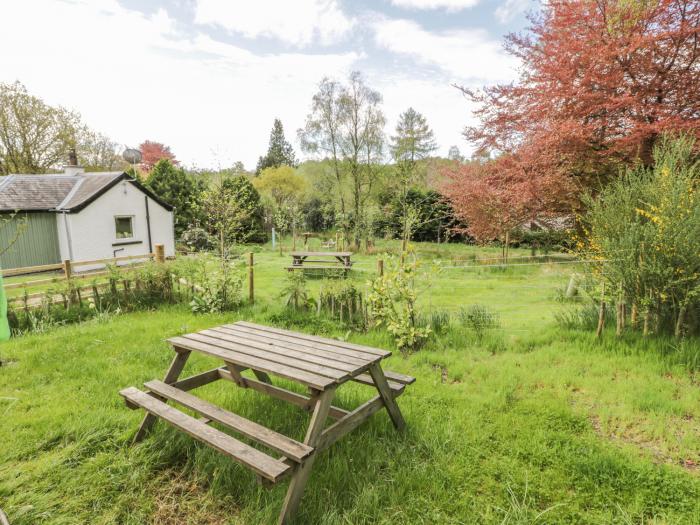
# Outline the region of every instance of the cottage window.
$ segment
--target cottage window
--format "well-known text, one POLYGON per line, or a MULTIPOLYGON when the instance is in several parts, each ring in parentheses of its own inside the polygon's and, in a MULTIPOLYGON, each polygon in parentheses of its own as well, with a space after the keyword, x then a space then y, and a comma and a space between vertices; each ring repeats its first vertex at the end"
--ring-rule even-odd
POLYGON ((122 239, 133 238, 133 217, 129 216, 119 216, 115 217, 116 237, 118 239, 122 239))

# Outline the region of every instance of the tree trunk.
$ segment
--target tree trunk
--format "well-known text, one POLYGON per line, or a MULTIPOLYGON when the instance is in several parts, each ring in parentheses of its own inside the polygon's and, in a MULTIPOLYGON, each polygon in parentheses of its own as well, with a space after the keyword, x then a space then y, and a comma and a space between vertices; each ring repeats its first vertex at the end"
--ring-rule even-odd
POLYGON ((682 336, 683 334, 685 314, 686 314, 686 306, 684 305, 680 307, 680 308, 675 326, 675 337, 678 338, 682 336))

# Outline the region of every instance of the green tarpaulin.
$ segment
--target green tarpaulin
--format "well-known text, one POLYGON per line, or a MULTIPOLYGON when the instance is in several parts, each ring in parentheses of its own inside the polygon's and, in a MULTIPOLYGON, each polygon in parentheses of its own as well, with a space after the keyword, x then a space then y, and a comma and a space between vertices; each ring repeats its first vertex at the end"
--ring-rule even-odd
POLYGON ((0 273, 0 342, 9 339, 10 335, 10 331, 7 319, 7 304, 4 290, 3 281, 0 273))

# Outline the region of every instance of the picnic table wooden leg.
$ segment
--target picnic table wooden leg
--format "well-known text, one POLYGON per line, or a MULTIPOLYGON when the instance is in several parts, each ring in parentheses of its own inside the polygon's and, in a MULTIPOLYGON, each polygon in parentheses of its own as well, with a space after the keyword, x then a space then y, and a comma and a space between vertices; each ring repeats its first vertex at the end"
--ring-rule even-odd
MULTIPOLYGON (((316 457, 319 452, 315 451, 306 458, 297 468, 291 480, 279 518, 278 525, 286 525, 290 523, 298 508, 306 484, 308 480, 316 457)), ((306 435, 304 443, 310 446, 315 447, 318 443, 322 432, 323 432, 335 392, 335 389, 331 388, 320 393, 317 397, 315 395, 316 402, 306 435)))
MULTIPOLYGON (((163 382, 167 384, 174 383, 179 377, 191 353, 189 350, 176 350, 177 352, 164 378, 163 382)), ((157 419, 154 415, 147 413, 144 418, 134 438, 133 442, 136 443, 142 440, 148 433, 157 419)))
POLYGON ((383 371, 379 363, 374 363, 369 369, 370 374, 389 414, 396 429, 401 431, 405 426, 405 422, 387 381, 383 371))

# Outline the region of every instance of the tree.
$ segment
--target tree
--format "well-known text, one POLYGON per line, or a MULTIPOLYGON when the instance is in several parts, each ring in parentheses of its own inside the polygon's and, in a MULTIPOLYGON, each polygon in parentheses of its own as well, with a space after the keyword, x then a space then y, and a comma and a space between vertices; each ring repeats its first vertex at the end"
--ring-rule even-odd
POLYGON ((533 177, 531 172, 513 156, 504 155, 494 160, 485 162, 471 162, 446 169, 444 173, 447 179, 441 190, 451 203, 456 217, 468 226, 455 228, 466 233, 482 243, 497 240, 503 241, 503 255, 507 260, 510 234, 526 221, 534 219, 545 210, 550 209, 560 193, 561 182, 557 176, 533 177))
POLYGON ((383 150, 385 118, 380 107, 382 99, 380 94, 367 86, 359 72, 351 72, 347 85, 325 78, 313 98, 311 114, 307 118, 305 128, 299 131, 300 140, 304 151, 324 154, 331 162, 341 211, 340 215, 346 239, 350 240, 351 226, 354 233, 355 244, 359 245, 362 237, 367 234, 366 204, 376 177, 383 150), (352 209, 352 218, 347 213, 345 190, 348 183, 352 209))
POLYGON ((181 235, 187 228, 203 219, 202 209, 199 205, 205 187, 203 183, 189 175, 181 168, 174 166, 168 159, 161 159, 154 165, 145 184, 150 189, 165 202, 175 207, 175 216, 174 225, 176 235, 181 235))
POLYGON ((148 174, 158 162, 163 159, 168 160, 171 164, 176 165, 180 164, 171 150, 170 147, 158 142, 146 140, 139 147, 142 157, 140 168, 148 174))
POLYGON ((428 124, 427 119, 413 108, 410 107, 400 115, 396 128, 396 134, 391 137, 391 152, 396 162, 410 163, 406 167, 413 168, 417 160, 425 158, 437 149, 437 145, 434 139, 434 133, 428 124))
POLYGON ((292 167, 297 167, 294 150, 291 144, 285 139, 283 127, 280 119, 275 119, 270 135, 268 150, 265 156, 260 157, 256 169, 256 175, 259 175, 264 169, 272 167, 275 168, 284 165, 292 167))
POLYGON ((550 0, 539 15, 531 18, 530 34, 507 36, 506 50, 521 61, 519 82, 488 87, 481 91, 459 88, 479 107, 476 112, 480 125, 466 128, 465 137, 485 149, 518 154, 522 163, 534 163, 538 173, 555 172, 565 177, 572 176, 585 186, 618 175, 620 166, 640 162, 651 165, 653 147, 662 131, 672 129, 688 130, 697 135, 700 130, 700 34, 700 3, 695 0, 550 0))
POLYGON ((301 208, 306 190, 306 181, 297 174, 294 168, 287 166, 281 166, 277 168, 268 168, 252 181, 255 188, 267 199, 269 215, 277 228, 281 231, 292 231, 296 236, 296 229, 301 223, 301 208))
POLYGON ((76 150, 78 158, 78 163, 88 171, 110 171, 124 169, 129 167, 122 158, 119 152, 117 144, 108 137, 100 133, 86 129, 80 134, 76 150))
POLYGON ((76 145, 76 136, 81 126, 79 115, 60 107, 48 106, 42 99, 29 94, 21 82, 10 84, 0 83, 0 175, 11 173, 44 173, 66 161, 69 150, 76 145))
POLYGON ((451 146, 448 152, 448 159, 454 161, 459 162, 463 162, 464 158, 461 153, 458 147, 459 146, 454 145, 452 146, 451 146))
POLYGON ((340 220, 347 238, 348 228, 344 190, 345 172, 342 166, 343 158, 343 153, 341 149, 341 128, 344 115, 341 99, 343 88, 339 82, 328 78, 323 78, 319 85, 319 91, 313 95, 311 112, 307 117, 304 129, 298 129, 298 134, 303 151, 322 155, 329 160, 332 173, 336 185, 335 191, 340 207, 340 220))
POLYGON ((249 214, 241 225, 241 229, 233 232, 232 242, 242 243, 246 242, 263 243, 267 241, 267 237, 264 226, 264 212, 261 200, 261 196, 248 177, 244 175, 239 175, 232 177, 228 177, 223 180, 222 184, 225 190, 236 196, 239 201, 241 206, 249 210, 249 214))
POLYGON ((348 86, 343 89, 340 97, 341 117, 341 149, 348 168, 353 204, 354 240, 355 246, 360 247, 361 239, 367 235, 366 200, 371 191, 376 173, 375 167, 381 160, 384 138, 383 130, 386 120, 380 108, 382 98, 380 94, 366 85, 360 73, 356 71, 350 74, 348 86))
MULTIPOLYGON (((416 211, 414 225, 410 228, 411 232, 410 240, 422 242, 444 242, 451 238, 459 238, 463 236, 459 233, 455 233, 456 229, 464 230, 465 225, 456 220, 451 204, 440 194, 433 190, 428 190, 412 187, 407 191, 406 200, 412 209, 416 211)), ((393 194, 383 207, 383 213, 376 226, 381 230, 377 233, 389 234, 396 238, 403 238, 405 217, 404 216, 405 207, 401 194, 393 194)))
POLYGON ((391 150, 395 163, 399 185, 399 195, 398 199, 402 218, 402 252, 406 251, 408 242, 419 222, 420 212, 415 203, 408 200, 409 188, 416 182, 417 162, 425 158, 437 149, 432 129, 428 125, 426 118, 414 109, 410 107, 400 115, 396 128, 396 134, 391 137, 391 150))

